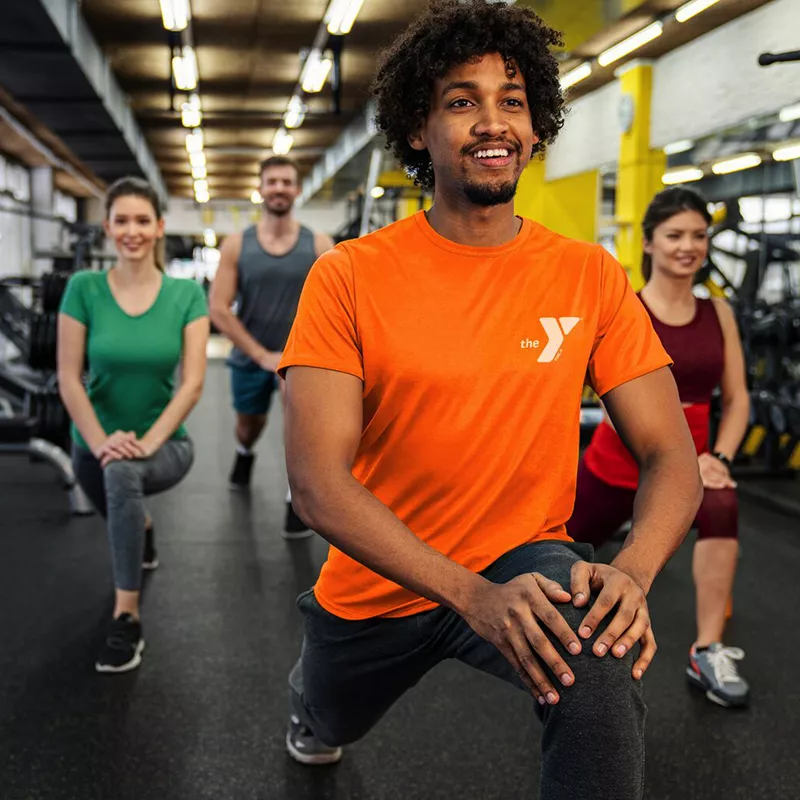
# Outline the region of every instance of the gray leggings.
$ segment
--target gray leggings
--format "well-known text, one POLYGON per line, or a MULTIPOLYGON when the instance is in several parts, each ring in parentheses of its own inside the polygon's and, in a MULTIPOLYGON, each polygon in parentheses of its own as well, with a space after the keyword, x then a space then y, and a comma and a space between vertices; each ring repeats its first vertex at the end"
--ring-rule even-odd
POLYGON ((98 511, 106 519, 111 551, 115 586, 120 590, 139 591, 141 583, 141 572, 146 516, 144 497, 162 492, 175 486, 186 476, 194 461, 194 448, 190 438, 169 440, 149 459, 113 461, 104 470, 92 453, 84 448, 73 445, 73 464, 78 482, 98 511))

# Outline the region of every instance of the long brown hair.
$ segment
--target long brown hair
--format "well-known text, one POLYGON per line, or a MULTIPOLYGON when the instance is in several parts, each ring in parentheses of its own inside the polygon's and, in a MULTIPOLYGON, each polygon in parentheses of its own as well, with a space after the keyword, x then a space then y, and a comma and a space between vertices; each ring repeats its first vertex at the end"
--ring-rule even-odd
MULTIPOLYGON (((157 220, 161 220, 163 216, 163 209, 159 196, 148 182, 142 179, 130 176, 119 179, 107 190, 105 198, 105 207, 106 219, 110 218, 111 209, 115 201, 123 197, 139 197, 148 201, 153 208, 157 220)), ((156 255, 155 264, 160 271, 164 273, 164 267, 156 255)))
MULTIPOLYGON (((707 207, 707 202, 701 193, 693 189, 682 186, 674 186, 659 192, 652 200, 645 214, 642 224, 643 235, 646 242, 651 243, 656 228, 677 214, 686 211, 694 211, 701 215, 710 228, 712 221, 712 217, 707 207)), ((642 274, 646 282, 650 280, 652 273, 652 258, 650 254, 643 252, 642 261, 642 274)))

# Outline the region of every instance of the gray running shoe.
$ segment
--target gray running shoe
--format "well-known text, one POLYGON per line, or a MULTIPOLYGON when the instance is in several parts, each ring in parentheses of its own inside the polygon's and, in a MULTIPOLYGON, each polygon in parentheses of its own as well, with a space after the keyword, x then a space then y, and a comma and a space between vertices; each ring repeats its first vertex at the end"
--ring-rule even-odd
POLYGON ((745 707, 749 701, 749 685, 738 673, 737 662, 746 656, 741 648, 726 647, 719 643, 713 643, 706 649, 698 652, 694 646, 690 653, 689 665, 686 670, 690 683, 705 692, 709 700, 725 707, 745 707))
POLYGON ((334 764, 340 761, 342 756, 342 747, 329 747, 315 738, 311 730, 300 722, 297 716, 291 715, 286 738, 286 744, 289 755, 298 762, 307 765, 325 765, 334 764))

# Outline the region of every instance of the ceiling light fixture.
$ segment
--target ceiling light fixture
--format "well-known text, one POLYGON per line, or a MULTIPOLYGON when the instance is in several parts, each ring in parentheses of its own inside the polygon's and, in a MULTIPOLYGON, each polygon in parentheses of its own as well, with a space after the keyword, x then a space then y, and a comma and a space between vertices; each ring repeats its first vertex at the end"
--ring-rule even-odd
POLYGON ((685 22, 716 4, 720 0, 692 0, 677 9, 675 16, 676 20, 681 23, 685 22))
POLYGON ((781 122, 791 122, 800 119, 800 103, 783 108, 779 113, 779 118, 781 122))
POLYGON ((724 175, 756 167, 762 163, 762 157, 755 153, 747 153, 733 158, 718 162, 712 166, 712 171, 717 175, 724 175))
POLYGON ((332 35, 344 35, 350 32, 365 0, 331 0, 326 13, 324 20, 327 25, 328 32, 332 35))
POLYGON ((592 72, 592 67, 590 63, 586 62, 565 74, 560 80, 560 84, 562 91, 564 91, 589 77, 592 72))
POLYGON ((301 77, 301 85, 304 92, 309 93, 316 93, 321 91, 330 72, 333 63, 331 58, 324 56, 321 50, 314 48, 309 53, 302 70, 301 77))
POLYGON ((305 118, 307 110, 299 95, 294 95, 290 100, 285 114, 283 119, 285 127, 289 129, 295 129, 301 126, 305 118))
POLYGON ((663 149, 664 154, 668 156, 675 155, 689 151, 693 149, 695 145, 695 141, 686 139, 667 144, 663 149))
POLYGON ((290 151, 293 145, 293 137, 285 128, 281 128, 276 133, 273 140, 272 147, 273 152, 277 155, 287 155, 290 151))
POLYGON ((371 189, 370 193, 373 199, 378 199, 382 198, 385 194, 385 189, 381 186, 376 186, 371 189))
POLYGON ((198 180, 202 180, 207 178, 207 168, 204 164, 203 166, 192 167, 192 175, 193 179, 198 180))
POLYGON ((641 47, 657 38, 663 33, 663 22, 657 21, 601 53, 597 60, 600 66, 604 67, 608 66, 641 47))
POLYGON ((204 136, 201 128, 197 128, 193 131, 185 136, 185 145, 187 150, 190 154, 194 153, 198 153, 202 151, 204 147, 204 136))
POLYGON ((183 103, 181 117, 182 125, 187 128, 198 128, 202 123, 203 117, 200 96, 196 93, 192 93, 189 97, 188 102, 183 103))
POLYGON ((207 192, 203 193, 195 193, 195 201, 202 204, 210 202, 210 194, 207 192))
POLYGON ((193 168, 202 167, 207 167, 207 162, 205 153, 201 151, 202 152, 191 153, 189 157, 190 163, 193 168))
POLYGON ((162 17, 164 28, 169 31, 178 32, 183 31, 188 25, 191 16, 189 4, 189 0, 160 0, 162 17))
POLYGON ((207 180, 194 180, 194 188, 195 194, 207 194, 209 190, 208 184, 207 180))
POLYGON ((800 143, 776 149, 773 153, 773 158, 777 161, 782 162, 794 160, 800 158, 800 143))
POLYGON ((205 246, 209 248, 213 248, 217 247, 217 237, 213 229, 205 229, 203 237, 205 246))
POLYGON ((184 46, 181 50, 181 55, 175 56, 172 60, 173 73, 176 88, 181 91, 192 91, 197 88, 198 78, 198 70, 196 56, 194 49, 188 46, 184 46))
POLYGON ((673 185, 686 183, 701 180, 704 176, 703 170, 699 168, 686 168, 677 170, 669 171, 662 176, 662 183, 666 185, 673 185))
POLYGON ((258 190, 254 190, 251 195, 250 200, 254 205, 258 205, 262 203, 262 198, 260 193, 258 190))

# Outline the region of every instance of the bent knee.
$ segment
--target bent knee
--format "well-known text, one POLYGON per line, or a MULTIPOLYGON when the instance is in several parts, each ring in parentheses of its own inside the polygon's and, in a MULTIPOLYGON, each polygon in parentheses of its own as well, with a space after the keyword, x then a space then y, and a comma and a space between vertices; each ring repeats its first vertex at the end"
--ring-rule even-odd
POLYGON ((141 492, 142 488, 142 482, 139 470, 133 462, 128 460, 120 460, 109 463, 104 469, 104 480, 108 496, 141 492))

